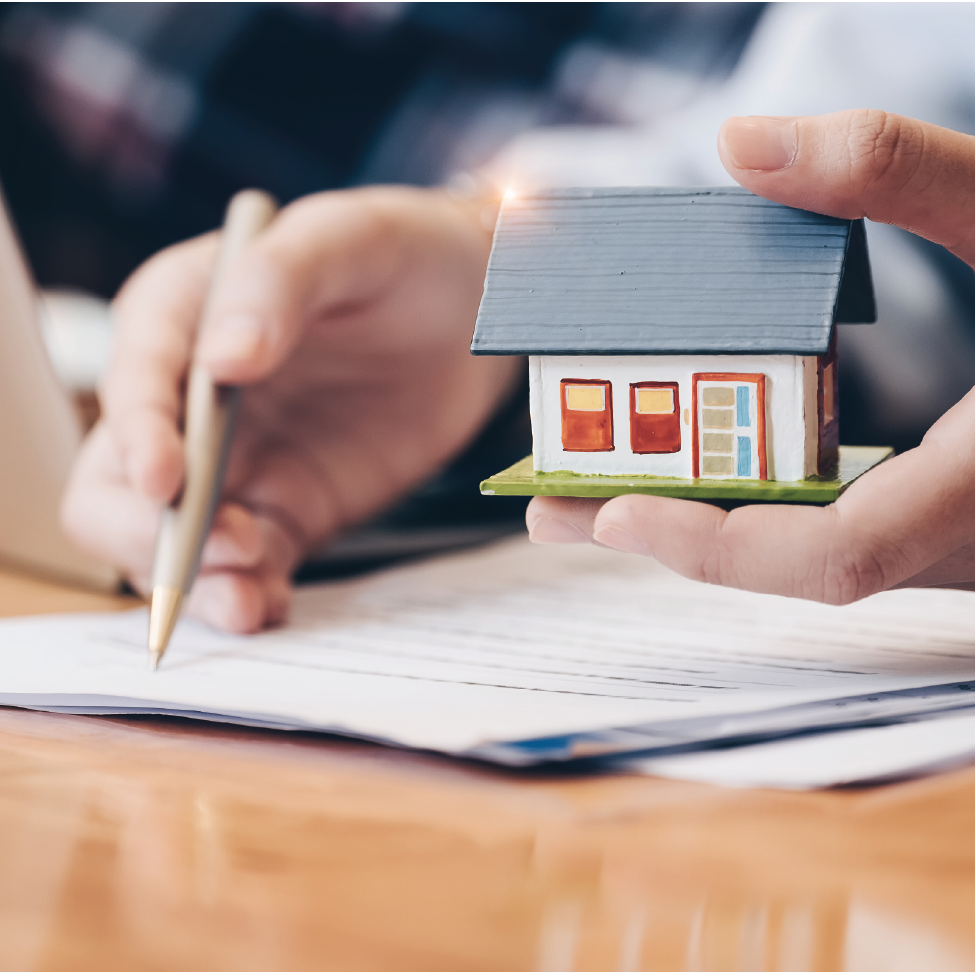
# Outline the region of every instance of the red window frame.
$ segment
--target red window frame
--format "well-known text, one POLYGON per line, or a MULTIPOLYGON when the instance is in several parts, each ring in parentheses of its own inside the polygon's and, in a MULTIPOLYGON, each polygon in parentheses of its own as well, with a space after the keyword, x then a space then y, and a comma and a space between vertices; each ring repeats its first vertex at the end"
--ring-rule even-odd
POLYGON ((569 452, 605 452, 614 450, 612 406, 612 385, 609 380, 565 378, 560 381, 561 428, 562 446, 563 450, 569 452), (567 405, 567 386, 602 386, 604 390, 604 409, 600 411, 570 410, 567 405))
POLYGON ((630 416, 631 449, 634 454, 659 454, 676 453, 681 450, 680 409, 678 382, 645 381, 631 384, 629 398, 630 416), (666 414, 642 414, 637 411, 637 390, 646 388, 657 389, 668 389, 672 391, 673 408, 671 412, 666 414))

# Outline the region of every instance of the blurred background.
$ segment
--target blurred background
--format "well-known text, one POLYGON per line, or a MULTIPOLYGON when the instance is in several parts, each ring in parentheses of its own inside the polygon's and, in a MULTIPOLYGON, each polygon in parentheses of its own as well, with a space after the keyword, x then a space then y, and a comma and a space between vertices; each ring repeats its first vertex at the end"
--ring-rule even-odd
MULTIPOLYGON (((807 4, 709 3, 6 3, 0 11, 0 179, 37 279, 47 292, 45 329, 57 367, 84 400, 112 347, 105 302, 139 263, 161 247, 217 226, 228 197, 242 186, 261 185, 286 202, 309 192, 378 182, 447 185, 462 193, 493 185, 683 185, 729 183, 714 148, 718 125, 729 114, 815 114, 853 107, 881 108, 973 133, 973 4, 933 3, 807 4)), ((868 230, 881 318, 876 326, 847 326, 840 334, 842 442, 908 447, 973 384, 973 274, 940 248, 891 228, 872 225, 868 230)), ((466 457, 387 520, 389 524, 441 519, 458 525, 519 518, 518 500, 480 499, 475 482, 530 451, 527 412, 523 398, 506 408, 466 457)))
POLYGON ((626 106, 594 104, 572 64, 582 49, 599 46, 711 76, 731 70, 762 11, 762 4, 408 3, 56 3, 3 5, 1 26, 3 142, 0 170, 37 273, 43 284, 74 285, 109 297, 133 268, 160 247, 218 225, 228 196, 243 185, 263 185, 285 201, 317 190, 378 182, 439 183, 486 162, 515 135, 536 127, 577 122, 616 123, 626 106))

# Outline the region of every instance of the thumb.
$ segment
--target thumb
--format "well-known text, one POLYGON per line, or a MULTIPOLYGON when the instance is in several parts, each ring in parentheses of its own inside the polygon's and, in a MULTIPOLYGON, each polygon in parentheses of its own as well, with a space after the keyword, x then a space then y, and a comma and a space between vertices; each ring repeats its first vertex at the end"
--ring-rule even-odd
POLYGON ((274 237, 268 228, 260 234, 223 272, 219 280, 212 285, 195 354, 197 360, 207 367, 216 381, 228 383, 248 383, 264 378, 284 360, 297 342, 301 319, 298 285, 282 257, 268 241, 274 237))
POLYGON ((971 136, 919 121, 875 110, 854 110, 812 117, 734 117, 725 121, 718 136, 718 152, 727 170, 739 183, 762 197, 791 206, 843 218, 866 217, 877 222, 894 224, 941 245, 972 266, 974 259, 974 140, 971 136))
POLYGON ((376 239, 383 237, 383 222, 376 219, 370 194, 360 191, 316 194, 284 208, 272 224, 258 235, 216 283, 201 330, 196 356, 219 383, 250 383, 264 378, 274 371, 295 348, 309 319, 340 309, 347 310, 368 299, 389 276, 391 263, 376 239))

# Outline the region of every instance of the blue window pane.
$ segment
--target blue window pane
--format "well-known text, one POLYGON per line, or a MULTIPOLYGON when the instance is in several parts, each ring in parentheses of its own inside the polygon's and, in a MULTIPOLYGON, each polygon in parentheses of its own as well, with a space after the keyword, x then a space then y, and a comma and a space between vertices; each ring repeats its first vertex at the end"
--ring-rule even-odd
POLYGON ((745 386, 738 386, 736 389, 736 424, 740 427, 746 427, 750 426, 749 394, 749 387, 745 386))
POLYGON ((737 440, 737 456, 736 473, 738 477, 751 477, 751 437, 740 435, 737 440))

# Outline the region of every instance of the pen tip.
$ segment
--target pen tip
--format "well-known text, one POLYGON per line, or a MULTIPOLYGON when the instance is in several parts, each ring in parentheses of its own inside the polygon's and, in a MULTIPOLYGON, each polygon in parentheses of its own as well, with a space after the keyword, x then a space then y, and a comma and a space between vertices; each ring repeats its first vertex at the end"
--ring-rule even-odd
POLYGON ((155 671, 167 647, 179 616, 183 595, 180 590, 165 586, 157 586, 153 589, 150 608, 148 646, 149 656, 149 669, 155 671))

